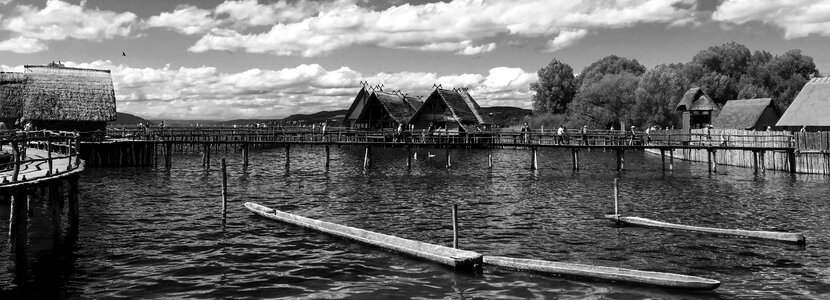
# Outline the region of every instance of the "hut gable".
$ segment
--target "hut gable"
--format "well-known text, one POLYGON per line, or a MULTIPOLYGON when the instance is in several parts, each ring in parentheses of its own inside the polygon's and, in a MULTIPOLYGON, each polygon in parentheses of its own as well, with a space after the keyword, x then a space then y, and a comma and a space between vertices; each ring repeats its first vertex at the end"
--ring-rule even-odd
POLYGON ((420 98, 413 97, 404 95, 404 100, 408 102, 408 103, 414 110, 416 112, 420 109, 424 102, 420 100, 420 98))
POLYGON ((406 123, 414 114, 416 110, 403 96, 399 94, 379 91, 376 91, 371 94, 367 103, 374 103, 374 101, 378 101, 386 111, 391 119, 400 124, 406 123))
POLYGON ((716 128, 723 129, 762 130, 768 126, 774 126, 780 115, 772 103, 772 98, 731 100, 726 103, 717 118, 713 123, 716 128))
POLYGON ((710 97, 699 87, 693 87, 686 92, 676 107, 676 111, 704 111, 719 110, 723 106, 717 103, 710 97))
POLYGON ((74 68, 52 65, 45 66, 35 65, 25 65, 24 72, 27 82, 24 89, 25 103, 23 109, 23 117, 32 120, 59 121, 92 121, 103 122, 116 120, 116 103, 111 75, 109 70, 101 70, 74 68))
POLYGON ((777 127, 800 127, 804 126, 825 128, 830 126, 830 95, 830 77, 812 78, 809 82, 805 84, 799 93, 777 123, 777 127))
POLYGON ((479 124, 491 124, 487 116, 483 112, 482 108, 479 105, 468 92, 467 88, 461 88, 456 91, 462 96, 462 97, 478 121, 479 124))
POLYGON ((23 113, 24 101, 23 94, 26 82, 26 78, 23 73, 9 72, 0 72, 0 119, 9 120, 15 120, 21 117, 23 113))
POLYGON ((478 119, 461 94, 454 90, 436 89, 435 93, 439 94, 439 99, 443 101, 451 112, 458 122, 463 124, 470 123, 478 124, 478 119))
POLYGON ((429 123, 434 122, 449 129, 458 128, 467 131, 466 125, 482 125, 478 116, 484 115, 478 111, 480 109, 468 95, 464 96, 457 90, 447 90, 438 88, 434 90, 429 96, 421 107, 412 118, 409 123, 415 125, 416 128, 426 128, 429 123))
POLYGON ((364 85, 358 92, 350 107, 345 115, 343 122, 345 126, 348 126, 358 118, 362 111, 370 95, 364 85))

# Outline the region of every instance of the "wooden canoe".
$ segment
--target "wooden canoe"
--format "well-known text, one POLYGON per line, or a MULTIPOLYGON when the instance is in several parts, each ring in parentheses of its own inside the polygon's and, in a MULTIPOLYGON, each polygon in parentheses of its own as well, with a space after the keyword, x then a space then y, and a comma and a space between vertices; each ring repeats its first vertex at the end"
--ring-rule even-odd
POLYGON ((482 255, 475 252, 463 250, 406 239, 356 228, 323 221, 312 219, 273 209, 251 202, 245 202, 245 207, 260 216, 344 238, 429 260, 453 267, 457 270, 463 270, 467 271, 480 269, 482 265, 482 255))
POLYGON ((532 271, 551 275, 617 282, 621 282, 648 285, 669 288, 695 290, 711 290, 720 286, 720 281, 699 277, 677 274, 609 267, 538 260, 495 256, 484 256, 484 264, 494 265, 499 267, 524 271, 532 271))
POLYGON ((745 237, 761 239, 773 240, 804 245, 806 244, 806 239, 804 235, 800 233, 777 232, 763 231, 755 231, 735 229, 729 229, 715 228, 675 224, 637 217, 623 217, 611 214, 605 216, 606 218, 631 225, 665 229, 675 229, 711 233, 721 235, 741 236, 745 237))

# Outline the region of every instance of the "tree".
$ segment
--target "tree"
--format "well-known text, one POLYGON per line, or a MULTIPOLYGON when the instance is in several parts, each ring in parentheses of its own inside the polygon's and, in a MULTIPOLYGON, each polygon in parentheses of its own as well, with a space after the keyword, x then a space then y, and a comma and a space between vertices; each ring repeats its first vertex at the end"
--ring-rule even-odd
POLYGON ((684 77, 683 65, 679 64, 675 64, 669 65, 663 64, 657 66, 643 74, 640 78, 635 94, 635 98, 636 102, 632 111, 632 118, 635 124, 641 126, 650 126, 655 125, 660 127, 679 126, 679 116, 675 110, 677 104, 689 87, 688 79, 684 77))
MULTIPOLYGON (((738 84, 743 74, 746 74, 748 68, 753 57, 749 49, 743 45, 733 41, 722 45, 712 46, 705 50, 700 51, 687 65, 686 70, 686 75, 694 85, 699 86, 717 102, 724 103, 728 100, 736 99, 741 89, 738 84)), ((756 59, 763 59, 763 53, 760 53, 756 59)))
POLYGON ((640 76, 645 72, 646 68, 635 59, 632 59, 610 55, 592 63, 592 64, 584 68, 580 75, 576 78, 576 82, 578 89, 598 81, 608 74, 619 74, 625 72, 629 73, 635 76, 640 76))
POLYGON ((622 72, 617 74, 607 74, 602 77, 596 82, 585 81, 578 94, 569 107, 569 115, 573 122, 588 124, 592 127, 606 127, 613 124, 618 127, 620 122, 631 122, 631 111, 635 102, 635 92, 638 86, 639 78, 635 75, 628 72, 622 72))
POLYGON ((537 72, 538 78, 538 82, 531 83, 530 88, 536 92, 532 97, 533 113, 562 113, 566 110, 567 106, 573 99, 576 89, 574 85, 574 79, 573 70, 569 65, 554 59, 546 66, 542 68, 537 72))

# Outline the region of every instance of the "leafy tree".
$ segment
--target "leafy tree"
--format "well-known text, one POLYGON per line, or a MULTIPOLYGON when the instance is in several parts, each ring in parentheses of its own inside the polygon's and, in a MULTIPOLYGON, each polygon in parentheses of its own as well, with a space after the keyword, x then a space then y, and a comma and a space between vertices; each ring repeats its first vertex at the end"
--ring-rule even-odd
POLYGON ((631 122, 631 111, 635 101, 635 93, 639 81, 639 77, 626 71, 615 74, 607 74, 594 82, 585 81, 578 94, 569 107, 571 122, 587 124, 592 127, 606 127, 613 124, 619 129, 619 122, 631 122))
POLYGON ((574 79, 573 70, 569 65, 554 59, 547 66, 542 68, 537 73, 539 82, 531 83, 530 88, 536 92, 532 97, 533 113, 561 113, 565 111, 568 104, 572 101, 576 91, 574 84, 574 79))
POLYGON ((621 57, 614 55, 610 55, 592 63, 592 64, 584 68, 576 80, 577 86, 580 89, 602 79, 605 75, 612 74, 619 74, 625 72, 638 76, 642 75, 645 72, 646 68, 635 59, 632 59, 621 57))
MULTIPOLYGON (((700 51, 687 65, 686 72, 688 77, 693 84, 700 87, 717 102, 724 102, 731 99, 736 99, 740 91, 739 81, 742 75, 746 73, 751 61, 753 57, 749 49, 743 45, 733 41, 722 45, 712 46, 705 50, 700 51)), ((763 59, 763 53, 760 53, 757 59, 763 59)))
POLYGON ((649 126, 656 125, 662 127, 679 126, 679 116, 675 110, 677 104, 689 87, 689 83, 683 72, 683 65, 679 64, 667 65, 663 64, 657 66, 643 74, 640 78, 635 94, 635 103, 632 113, 632 118, 635 124, 641 126, 649 126))

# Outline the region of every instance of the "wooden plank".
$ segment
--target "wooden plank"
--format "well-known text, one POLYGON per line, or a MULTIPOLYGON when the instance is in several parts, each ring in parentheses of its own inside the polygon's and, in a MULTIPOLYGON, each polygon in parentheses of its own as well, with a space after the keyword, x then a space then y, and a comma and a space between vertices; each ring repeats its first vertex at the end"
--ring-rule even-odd
POLYGON ((647 227, 665 229, 674 229, 690 231, 711 233, 719 235, 724 235, 739 236, 753 238, 772 240, 797 244, 802 245, 806 245, 806 239, 804 235, 800 233, 777 232, 763 231, 753 231, 737 229, 728 229, 704 227, 676 224, 658 221, 644 218, 634 217, 622 217, 618 215, 605 215, 605 218, 626 224, 647 227))
POLYGON ((539 272, 552 275, 619 282, 640 284, 672 288, 696 290, 712 290, 720 286, 720 281, 700 277, 678 274, 628 269, 612 267, 599 266, 528 259, 494 256, 484 256, 483 260, 485 264, 493 265, 505 268, 527 271, 539 272))
POLYGON ((375 232, 304 217, 273 209, 251 202, 246 202, 244 206, 259 216, 303 227, 336 236, 364 243, 370 245, 425 259, 447 265, 459 270, 471 270, 480 269, 483 262, 481 254, 475 252, 451 248, 444 246, 421 242, 375 232))

